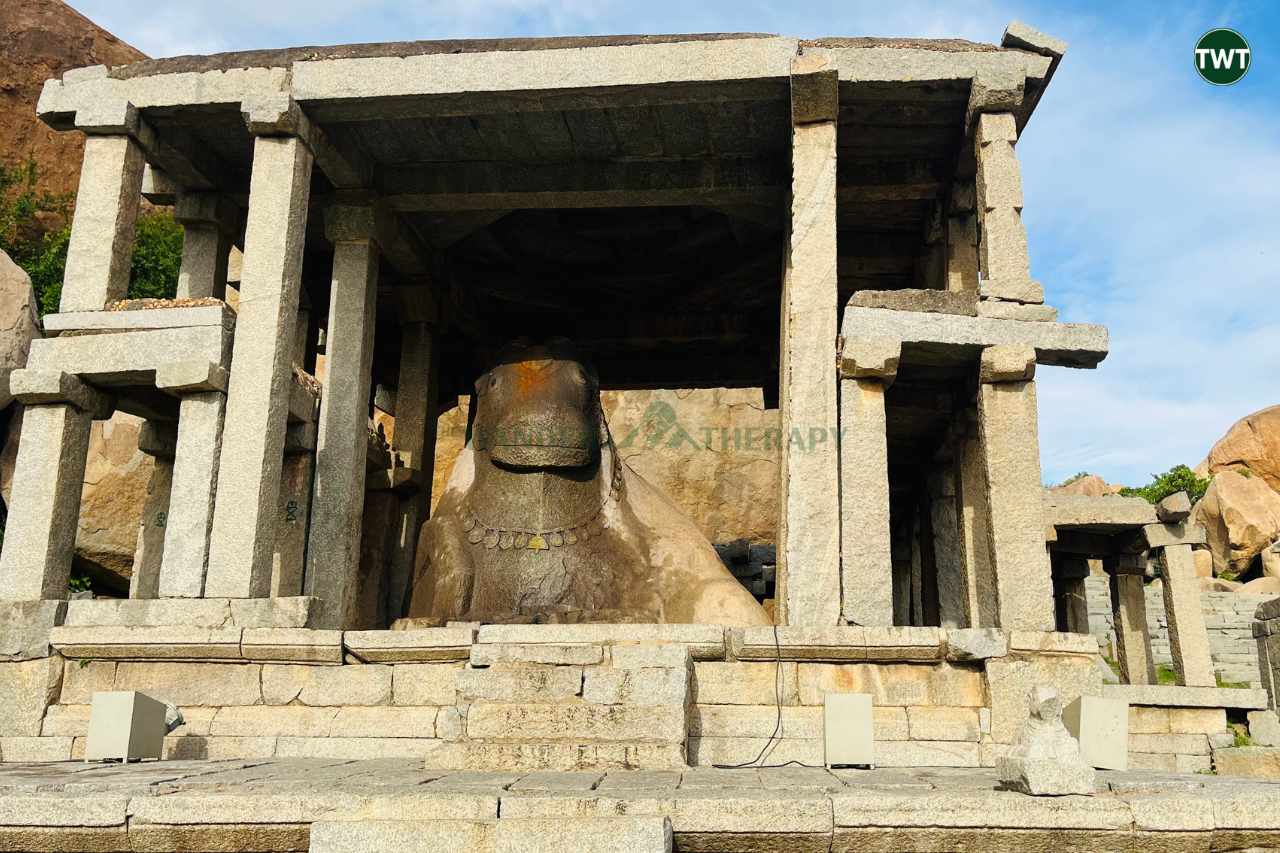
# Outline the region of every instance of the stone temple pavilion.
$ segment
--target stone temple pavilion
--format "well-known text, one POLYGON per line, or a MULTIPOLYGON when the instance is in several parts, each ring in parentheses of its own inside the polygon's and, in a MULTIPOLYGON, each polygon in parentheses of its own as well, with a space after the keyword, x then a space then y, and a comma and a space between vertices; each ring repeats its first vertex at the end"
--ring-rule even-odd
MULTIPOLYGON (((1125 500, 1044 502, 1037 437, 1036 365, 1095 368, 1108 352, 1104 327, 1061 323, 1029 266, 1017 145, 1066 51, 1060 41, 1013 23, 998 45, 953 40, 785 37, 753 34, 522 39, 347 45, 184 57, 74 70, 46 84, 37 111, 50 127, 87 134, 61 304, 10 385, 26 408, 0 565, 0 755, 6 763, 81 757, 94 691, 134 689, 181 707, 186 722, 165 739, 167 758, 206 760, 411 759, 395 771, 576 772, 571 780, 637 770, 658 790, 709 765, 824 763, 824 704, 832 693, 871 694, 877 766, 993 768, 1019 736, 1031 688, 1122 703, 1116 754, 1134 770, 1206 772, 1232 721, 1269 704, 1265 691, 1215 686, 1190 551, 1204 536, 1181 512, 1125 500), (393 625, 404 613, 420 528, 429 513, 436 424, 508 340, 566 336, 591 355, 604 389, 758 387, 782 415, 776 629, 674 624, 393 625), (143 447, 157 462, 128 599, 66 600, 90 424, 117 409, 144 417, 143 447), (176 300, 126 301, 135 217, 142 199, 171 206, 186 231, 176 300), (1100 558, 1113 577, 1122 684, 1104 684, 1104 665, 1079 607, 1086 560, 1100 558), (1162 575, 1178 685, 1154 684, 1141 578, 1162 575), (395 432, 388 445, 370 427, 373 388, 394 389, 395 432), (231 247, 244 253, 237 293, 227 287, 231 247)), ((867 817, 893 790, 851 804, 823 785, 703 802, 682 790, 605 807, 603 786, 573 814, 667 814, 682 850, 861 849, 858 839, 924 825, 911 809, 867 817)), ((155 844, 144 849, 304 849, 317 801, 268 809, 251 797, 183 802, 181 791, 83 815, 73 806, 0 809, 0 837, 18 825, 155 844), (216 824, 227 847, 191 847, 194 827, 216 824)), ((1070 813, 1015 809, 993 834, 982 802, 939 807, 994 849, 1029 849, 1065 830, 1082 834, 1077 850, 1136 843, 1150 815, 1115 791, 1070 813)), ((482 820, 561 817, 565 799, 523 797, 514 775, 499 794, 453 794, 438 816, 482 820)), ((1183 788, 1164 829, 1247 840, 1276 836, 1249 809, 1196 824, 1203 802, 1183 788)), ((359 814, 404 817, 374 796, 359 814)))

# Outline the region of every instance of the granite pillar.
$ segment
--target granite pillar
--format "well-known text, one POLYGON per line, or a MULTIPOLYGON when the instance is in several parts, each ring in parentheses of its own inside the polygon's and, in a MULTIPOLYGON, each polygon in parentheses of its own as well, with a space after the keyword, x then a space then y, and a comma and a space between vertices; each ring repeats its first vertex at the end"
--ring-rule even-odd
POLYGON ((1211 656, 1211 651, 1201 608, 1199 579, 1196 575, 1191 544, 1167 545, 1160 549, 1160 563, 1172 661, 1180 684, 1193 687, 1216 686, 1216 677, 1211 656))

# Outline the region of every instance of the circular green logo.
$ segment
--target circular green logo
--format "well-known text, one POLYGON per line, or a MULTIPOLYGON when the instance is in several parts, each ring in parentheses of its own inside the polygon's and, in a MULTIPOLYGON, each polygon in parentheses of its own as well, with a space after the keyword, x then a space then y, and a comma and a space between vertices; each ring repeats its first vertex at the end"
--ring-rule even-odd
POLYGON ((1194 65, 1199 76, 1210 84, 1223 86, 1234 84, 1245 76, 1251 64, 1251 51, 1247 41, 1240 33, 1225 27, 1207 31, 1197 42, 1194 52, 1194 65))

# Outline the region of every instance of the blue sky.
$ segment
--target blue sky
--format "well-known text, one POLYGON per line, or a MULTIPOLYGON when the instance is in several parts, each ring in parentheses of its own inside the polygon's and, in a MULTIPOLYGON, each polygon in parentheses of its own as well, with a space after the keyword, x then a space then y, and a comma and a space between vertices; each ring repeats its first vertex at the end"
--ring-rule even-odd
POLYGON ((442 0, 426 4, 388 0, 194 0, 165 4, 139 0, 72 0, 73 7, 152 56, 312 44, 460 37, 763 30, 791 35, 903 35, 997 41, 1008 21, 1018 19, 1069 42, 1070 49, 1019 144, 1033 273, 1065 321, 1104 323, 1111 331, 1112 353, 1096 372, 1042 367, 1038 379, 1044 478, 1056 482, 1081 469, 1134 485, 1176 463, 1196 464, 1235 419, 1280 401, 1280 7, 1261 2, 1209 4, 851 2, 838 3, 657 0, 636 4, 601 0, 442 0), (1201 82, 1192 68, 1193 45, 1205 29, 1229 25, 1249 39, 1255 65, 1241 83, 1220 89, 1201 82))

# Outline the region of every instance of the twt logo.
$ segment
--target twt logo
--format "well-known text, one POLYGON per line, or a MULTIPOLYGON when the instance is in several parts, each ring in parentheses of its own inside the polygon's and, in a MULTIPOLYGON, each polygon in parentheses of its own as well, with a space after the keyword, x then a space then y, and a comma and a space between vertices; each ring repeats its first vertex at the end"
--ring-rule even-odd
POLYGON ((1251 63, 1251 50, 1243 36, 1231 29, 1219 28, 1205 33, 1196 44, 1194 52, 1194 62, 1197 72, 1205 81, 1215 85, 1231 85, 1245 76, 1251 63))

